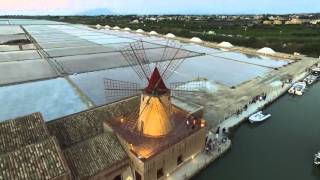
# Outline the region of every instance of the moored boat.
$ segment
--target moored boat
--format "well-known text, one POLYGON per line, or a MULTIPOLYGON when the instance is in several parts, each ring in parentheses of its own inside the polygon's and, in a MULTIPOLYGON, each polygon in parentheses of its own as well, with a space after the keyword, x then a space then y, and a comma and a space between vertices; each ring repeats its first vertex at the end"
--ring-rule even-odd
POLYGON ((302 81, 306 82, 307 85, 312 85, 318 78, 319 77, 311 74, 309 75, 302 81))
POLYGON ((261 111, 258 112, 250 116, 249 119, 250 123, 255 123, 264 121, 272 116, 270 115, 272 114, 263 114, 263 112, 261 111))
POLYGON ((306 82, 298 82, 292 85, 292 86, 288 91, 288 93, 301 96, 303 93, 306 87, 306 82))

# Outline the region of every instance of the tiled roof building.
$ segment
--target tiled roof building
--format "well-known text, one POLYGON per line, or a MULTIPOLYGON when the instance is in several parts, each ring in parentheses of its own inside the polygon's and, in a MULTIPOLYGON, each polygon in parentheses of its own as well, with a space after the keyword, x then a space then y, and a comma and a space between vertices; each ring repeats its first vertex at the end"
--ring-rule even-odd
POLYGON ((129 107, 138 107, 139 102, 139 98, 134 97, 127 100, 122 103, 114 103, 107 105, 102 106, 75 114, 58 119, 53 121, 47 122, 47 126, 49 131, 51 135, 55 136, 57 138, 62 149, 69 147, 74 144, 95 136, 103 132, 103 121, 108 121, 122 114, 131 113, 129 112, 133 109, 129 107))
POLYGON ((126 171, 129 167, 129 158, 117 138, 113 133, 106 130, 104 128, 103 122, 110 120, 124 113, 130 113, 131 109, 130 107, 137 105, 139 102, 139 98, 130 98, 130 99, 117 103, 113 103, 64 117, 53 121, 47 122, 47 126, 50 134, 56 137, 62 149, 72 174, 73 179, 112 179, 118 176, 122 171, 126 171))
POLYGON ((111 133, 106 132, 93 138, 87 140, 72 147, 65 150, 64 153, 72 173, 75 179, 84 179, 88 178, 92 176, 97 176, 97 174, 102 173, 98 176, 104 177, 105 175, 110 176, 110 173, 119 167, 124 166, 129 163, 129 159, 127 155, 121 145, 118 141, 116 136, 111 133))
POLYGON ((28 145, 24 147, 8 153, 4 154, 0 156, 0 179, 23 179, 27 180, 46 179, 68 179, 68 172, 63 162, 61 155, 58 150, 54 138, 49 138, 39 143, 28 145))
POLYGON ((0 153, 5 153, 10 152, 18 148, 47 139, 49 136, 44 122, 41 114, 39 113, 33 113, 33 114, 22 117, 18 117, 18 118, 12 120, 8 120, 0 123, 0 130, 1 128, 0 135, 0 153))
POLYGON ((64 149, 87 139, 95 136, 103 132, 102 120, 100 119, 104 119, 100 116, 97 116, 95 112, 96 111, 87 111, 81 113, 66 117, 53 121, 47 123, 48 129, 50 133, 51 134, 55 136, 58 140, 62 149, 64 149))
POLYGON ((0 180, 5 179, 40 179, 58 179, 123 179, 131 175, 129 163, 129 158, 115 135, 104 128, 103 122, 110 120, 124 113, 130 113, 130 108, 138 103, 139 98, 133 98, 121 103, 114 103, 78 113, 45 123, 40 112, 10 120, 4 121, 0 123, 0 180))
POLYGON ((42 117, 40 113, 35 113, 33 114, 6 121, 0 123, 0 179, 23 179, 27 180, 34 179, 69 179, 70 174, 58 145, 56 142, 54 137, 50 137, 42 117))

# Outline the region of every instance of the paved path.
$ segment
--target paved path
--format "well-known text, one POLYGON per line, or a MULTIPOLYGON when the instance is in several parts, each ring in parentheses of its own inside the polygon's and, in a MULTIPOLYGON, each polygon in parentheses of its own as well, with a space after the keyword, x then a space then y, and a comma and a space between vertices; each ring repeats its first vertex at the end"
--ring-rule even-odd
POLYGON ((217 148, 215 151, 211 151, 210 153, 202 152, 197 155, 192 159, 190 159, 181 166, 176 169, 173 173, 166 178, 168 180, 184 180, 189 179, 206 167, 212 162, 228 150, 231 146, 231 141, 229 140, 225 143, 220 145, 220 150, 219 152, 217 148))

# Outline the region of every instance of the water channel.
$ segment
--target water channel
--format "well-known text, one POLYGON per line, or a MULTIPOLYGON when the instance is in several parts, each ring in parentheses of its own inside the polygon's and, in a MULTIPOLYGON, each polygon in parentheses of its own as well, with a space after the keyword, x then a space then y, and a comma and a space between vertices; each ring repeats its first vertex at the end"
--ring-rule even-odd
POLYGON ((232 148, 222 157, 193 178, 195 180, 259 180, 290 180, 313 180, 320 179, 320 167, 316 168, 313 164, 313 156, 320 148, 320 83, 317 83, 308 89, 306 93, 300 97, 294 97, 286 95, 281 98, 269 107, 264 110, 273 116, 267 121, 257 125, 252 125, 247 122, 243 124, 237 129, 232 138, 232 148))

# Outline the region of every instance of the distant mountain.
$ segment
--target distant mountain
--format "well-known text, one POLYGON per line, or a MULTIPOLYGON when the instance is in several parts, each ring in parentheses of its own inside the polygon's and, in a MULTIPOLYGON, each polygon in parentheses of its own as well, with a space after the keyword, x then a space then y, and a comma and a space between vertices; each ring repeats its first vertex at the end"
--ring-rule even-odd
POLYGON ((77 15, 81 15, 94 16, 105 15, 110 15, 114 14, 113 12, 106 8, 97 8, 99 9, 94 9, 82 12, 77 15))

